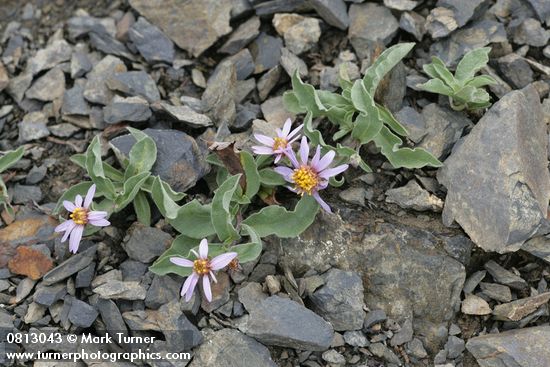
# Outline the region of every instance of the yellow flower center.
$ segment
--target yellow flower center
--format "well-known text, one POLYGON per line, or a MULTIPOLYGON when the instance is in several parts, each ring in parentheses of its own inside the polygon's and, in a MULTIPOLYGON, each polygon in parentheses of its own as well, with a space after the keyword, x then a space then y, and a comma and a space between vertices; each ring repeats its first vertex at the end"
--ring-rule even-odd
POLYGON ((311 195, 313 189, 318 185, 319 181, 317 173, 309 166, 304 165, 297 169, 295 169, 292 175, 292 178, 295 184, 296 189, 300 191, 305 192, 311 195))
POLYGON ((275 137, 272 149, 275 150, 279 149, 283 149, 287 147, 288 142, 286 139, 279 137, 275 137))
POLYGON ((78 225, 86 225, 88 222, 87 214, 87 210, 85 208, 81 208, 79 207, 74 210, 70 215, 70 219, 71 219, 78 225))
POLYGON ((210 268, 209 261, 205 259, 198 259, 193 261, 193 270, 196 274, 201 275, 205 275, 209 273, 211 269, 210 268))

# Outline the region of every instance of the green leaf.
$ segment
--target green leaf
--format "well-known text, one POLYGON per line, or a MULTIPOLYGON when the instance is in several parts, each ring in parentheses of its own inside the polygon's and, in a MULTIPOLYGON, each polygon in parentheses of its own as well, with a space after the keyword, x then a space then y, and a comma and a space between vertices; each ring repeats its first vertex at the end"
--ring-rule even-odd
MULTIPOLYGON (((105 176, 110 179, 114 181, 123 181, 124 177, 123 173, 118 170, 107 163, 103 162, 103 168, 105 176)), ((69 158, 70 160, 82 168, 86 169, 86 154, 79 153, 81 154, 75 154, 69 158)))
POLYGON ((18 150, 10 151, 9 151, 0 158, 0 172, 4 172, 7 169, 12 166, 23 157, 24 153, 25 150, 23 146, 22 146, 17 149, 18 150))
POLYGON ((365 88, 361 80, 357 80, 351 90, 351 96, 354 106, 361 112, 356 118, 352 132, 352 137, 358 140, 361 144, 365 144, 373 139, 378 133, 382 127, 383 124, 373 98, 365 88))
POLYGON ((90 144, 86 152, 86 169, 88 174, 97 187, 103 194, 106 197, 112 200, 115 200, 116 190, 111 180, 105 176, 101 154, 100 136, 96 135, 90 144))
POLYGON ((425 83, 417 85, 417 87, 423 90, 433 93, 442 94, 442 95, 451 96, 454 94, 454 91, 441 80, 439 79, 430 79, 425 83))
POLYGON ((169 220, 174 219, 178 216, 178 212, 180 207, 173 199, 169 194, 162 183, 162 181, 159 176, 155 177, 153 182, 151 191, 151 195, 155 204, 158 208, 161 213, 165 218, 169 220))
POLYGON ((486 75, 481 75, 475 77, 466 83, 467 86, 470 86, 478 88, 481 87, 488 85, 497 84, 496 80, 490 76, 486 75))
POLYGON ((143 191, 139 191, 136 195, 133 202, 134 210, 135 210, 138 221, 147 226, 150 226, 151 218, 151 211, 149 203, 146 195, 143 191))
POLYGON ((226 243, 237 239, 240 237, 233 224, 233 216, 230 209, 230 205, 233 197, 239 186, 239 182, 241 175, 229 176, 215 192, 212 202, 212 210, 211 215, 212 223, 220 240, 226 243))
POLYGON ((404 126, 400 122, 396 120, 392 113, 386 108, 380 104, 376 104, 379 114, 381 120, 392 130, 399 135, 403 136, 407 136, 408 132, 404 126))
POLYGON ((244 170, 246 181, 246 186, 245 195, 251 200, 257 193, 260 187, 260 176, 254 158, 250 153, 245 151, 240 151, 240 158, 241 164, 244 170))
POLYGON ((442 80, 450 87, 454 90, 460 86, 458 82, 457 82, 452 74, 447 68, 443 61, 439 58, 435 56, 432 56, 432 63, 431 65, 441 80, 442 80))
POLYGON ((302 82, 297 71, 296 71, 292 77, 292 85, 294 94, 297 99, 300 106, 306 110, 311 112, 314 117, 322 115, 327 109, 322 103, 315 89, 312 85, 302 82))
POLYGON ((490 47, 484 47, 472 50, 466 53, 458 64, 456 68, 455 75, 456 78, 464 83, 473 78, 475 74, 485 66, 486 66, 489 60, 490 47))
POLYGON ((265 186, 275 187, 276 186, 281 186, 286 184, 286 182, 282 176, 276 172, 271 168, 264 168, 259 171, 259 176, 261 184, 265 186))
POLYGON ((374 139, 376 146, 380 148, 382 153, 389 161, 393 167, 398 168, 404 167, 409 169, 416 168, 420 168, 426 166, 439 167, 443 164, 429 152, 421 148, 416 148, 412 149, 406 147, 402 148, 398 147, 402 144, 402 140, 398 136, 393 134, 385 125, 374 139))
POLYGON ((275 205, 270 205, 251 215, 243 221, 243 225, 247 225, 253 228, 261 238, 273 234, 283 238, 288 238, 297 236, 309 227, 314 220, 319 208, 318 204, 312 196, 304 195, 300 200, 293 211, 287 211, 284 207, 275 205))
POLYGON ((374 95, 379 84, 386 74, 392 70, 410 51, 414 47, 415 43, 399 43, 385 50, 366 71, 363 80, 364 85, 369 94, 374 95))
POLYGON ((132 127, 126 127, 126 128, 131 134, 135 139, 137 141, 139 141, 150 137, 142 131, 138 129, 136 129, 132 127))
POLYGON ((169 222, 178 232, 183 233, 191 238, 200 239, 204 238, 216 233, 211 218, 211 212, 212 210, 211 205, 201 205, 196 199, 184 205, 179 209, 177 215, 174 219, 170 219, 169 222))
MULTIPOLYGON (((57 215, 63 207, 63 200, 67 200, 73 203, 77 195, 85 196, 91 186, 92 186, 93 182, 82 182, 75 185, 70 188, 61 196, 56 205, 52 213, 57 215)), ((96 197, 101 193, 96 191, 96 197)))
POLYGON ((299 101, 294 91, 287 91, 283 93, 283 103, 286 109, 290 112, 294 114, 298 114, 307 112, 306 108, 301 106, 299 101))
POLYGON ((146 137, 136 142, 132 147, 129 153, 129 164, 134 167, 136 173, 149 172, 152 168, 156 160, 157 156, 157 150, 156 145, 153 139, 147 136, 146 137))
POLYGON ((230 247, 229 251, 237 252, 239 262, 244 263, 249 262, 254 260, 260 256, 262 251, 262 242, 260 237, 256 231, 251 227, 245 224, 242 227, 244 233, 250 237, 250 242, 230 247))
POLYGON ((150 175, 150 172, 143 172, 139 173, 125 181, 123 187, 123 192, 116 197, 115 204, 115 211, 117 212, 121 210, 127 206, 131 202, 132 202, 144 183, 150 175))

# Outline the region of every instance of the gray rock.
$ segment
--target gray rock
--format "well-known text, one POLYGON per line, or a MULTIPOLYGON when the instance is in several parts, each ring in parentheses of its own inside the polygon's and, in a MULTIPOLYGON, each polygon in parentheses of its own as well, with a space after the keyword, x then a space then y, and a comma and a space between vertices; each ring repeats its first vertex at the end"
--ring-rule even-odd
POLYGON ((496 305, 493 310, 493 316, 496 320, 507 321, 519 321, 537 310, 541 306, 550 300, 550 291, 533 296, 520 299, 507 303, 496 305))
POLYGON ((535 237, 529 240, 522 246, 522 250, 526 251, 546 261, 546 262, 550 262, 550 250, 549 243, 550 243, 549 239, 543 236, 538 236, 540 237, 535 237))
POLYGON ((93 292, 97 294, 101 297, 107 299, 141 300, 144 300, 146 296, 146 289, 138 282, 134 281, 130 281, 126 282, 118 280, 113 279, 109 279, 108 281, 94 288, 93 292))
POLYGON ((114 95, 114 93, 107 87, 106 82, 112 76, 117 73, 123 73, 127 71, 126 67, 122 61, 116 57, 107 54, 102 60, 97 63, 88 75, 87 81, 84 92, 84 97, 90 102, 105 105, 109 104, 114 95))
POLYGON ((297 69, 300 77, 305 78, 308 74, 308 69, 306 63, 301 59, 286 48, 281 48, 281 57, 280 62, 283 68, 291 78, 294 74, 297 69))
POLYGON ((26 324, 31 324, 35 323, 44 317, 45 312, 47 308, 34 302, 32 302, 27 309, 27 311, 23 319, 26 324))
POLYGON ((75 39, 83 35, 87 34, 91 32, 98 34, 106 34, 114 37, 116 33, 116 27, 115 22, 113 18, 97 18, 89 16, 84 15, 70 18, 67 22, 67 28, 70 38, 75 39))
POLYGON ((26 91, 25 96, 28 98, 35 99, 46 102, 55 100, 62 97, 65 91, 65 77, 63 71, 57 67, 52 69, 35 81, 31 87, 26 91))
MULTIPOLYGON (((192 186, 209 171, 209 166, 204 160, 204 155, 193 138, 182 132, 175 130, 168 130, 146 129, 143 132, 150 136, 155 142, 157 147, 157 159, 152 169, 152 175, 158 175, 169 184, 176 191, 183 192, 192 186)), ((125 135, 111 140, 111 144, 121 152, 124 156, 128 156, 129 152, 136 140, 130 135, 125 135)))
POLYGON ((234 64, 236 73, 236 80, 240 81, 244 80, 254 73, 255 68, 255 64, 252 57, 251 53, 248 49, 244 49, 230 57, 226 59, 229 60, 234 64))
POLYGON ((216 276, 218 281, 218 282, 211 284, 212 298, 211 302, 210 302, 203 298, 202 300, 201 307, 205 312, 210 313, 216 310, 225 304, 229 301, 230 297, 229 290, 230 292, 231 283, 228 274, 225 272, 218 272, 216 276))
POLYGON ((529 18, 522 21, 513 31, 513 42, 522 45, 528 45, 536 47, 542 47, 547 45, 550 37, 550 31, 544 29, 541 24, 537 19, 529 18))
POLYGON ((104 33, 98 33, 90 32, 89 34, 90 44, 96 49, 101 51, 106 54, 116 55, 131 60, 135 60, 134 56, 127 48, 124 44, 116 39, 112 36, 108 34, 104 33))
POLYGON ((454 359, 458 357, 464 352, 465 348, 465 344, 464 340, 455 336, 449 336, 447 343, 445 345, 445 349, 447 352, 447 358, 452 359, 454 359))
POLYGON ((406 319, 400 329, 395 333, 390 342, 390 344, 392 347, 400 345, 407 343, 411 341, 413 337, 413 327, 412 322, 410 319, 406 319))
POLYGON ((484 299, 473 294, 467 294, 465 298, 462 302, 461 310, 463 314, 472 315, 486 315, 491 313, 491 309, 488 303, 484 299))
POLYGON ((79 128, 69 123, 62 123, 54 125, 48 126, 48 130, 50 131, 52 135, 65 138, 70 137, 80 130, 79 128))
POLYGON ((326 320, 330 322, 335 330, 340 331, 361 329, 364 321, 363 300, 363 287, 361 278, 358 274, 350 271, 344 271, 337 269, 331 269, 323 276, 325 284, 317 290, 309 297, 312 304, 312 309, 326 320))
POLYGON ((363 4, 354 4, 349 7, 350 25, 348 31, 348 37, 356 52, 359 58, 365 58, 370 56, 369 50, 378 43, 386 45, 393 39, 399 27, 399 23, 388 8, 374 3, 367 3, 363 4))
POLYGON ((489 283, 481 282, 480 287, 483 292, 483 294, 495 300, 502 302, 510 302, 512 299, 512 295, 509 287, 504 285, 493 283, 489 283))
POLYGON ((419 14, 415 12, 406 12, 402 13, 399 21, 399 25, 401 29, 411 34, 419 41, 421 41, 426 31, 425 26, 425 18, 419 14))
POLYGON ((470 133, 445 162, 444 166, 438 172, 438 181, 447 187, 448 192, 443 213, 443 222, 450 226, 454 220, 462 226, 473 242, 485 250, 503 253, 517 250, 539 227, 541 222, 546 216, 550 191, 550 176, 546 168, 547 144, 538 93, 531 87, 522 91, 511 92, 494 105, 475 126, 470 133))
POLYGON ((69 320, 72 324, 76 326, 85 328, 90 327, 97 317, 98 316, 98 312, 95 308, 88 304, 75 298, 71 301, 71 305, 68 316, 69 320))
POLYGON ((466 127, 471 125, 471 121, 463 114, 440 106, 437 104, 433 103, 426 106, 422 111, 422 115, 426 128, 426 135, 418 146, 425 148, 435 156, 441 159, 447 156, 454 145, 462 135, 463 131, 466 127))
POLYGON ((193 109, 187 106, 173 106, 166 102, 159 102, 150 106, 155 110, 166 112, 169 115, 178 121, 189 127, 194 128, 202 128, 212 126, 212 120, 206 115, 195 112, 193 109))
POLYGON ((253 339, 234 329, 221 329, 220 331, 205 333, 205 341, 201 346, 196 349, 194 357, 189 367, 231 367, 235 366, 248 367, 275 367, 277 366, 273 361, 267 348, 253 339))
POLYGON ((432 44, 430 48, 430 54, 440 57, 446 65, 453 65, 467 52, 474 49, 488 45, 490 43, 507 42, 506 32, 502 24, 492 20, 482 19, 452 33, 450 37, 441 40, 432 44))
POLYGON ((4 90, 9 84, 10 79, 7 71, 3 64, 0 61, 0 92, 4 90))
POLYGON ((56 284, 58 285, 46 286, 41 286, 37 287, 33 297, 34 302, 43 306, 49 307, 59 300, 63 299, 67 292, 67 287, 63 284, 56 284))
POLYGON ((172 237, 167 233, 158 228, 146 226, 136 221, 130 228, 127 235, 122 243, 122 246, 130 258, 145 263, 149 263, 162 254, 170 245, 172 241, 172 237))
POLYGON ((339 197, 344 201, 353 204, 361 206, 365 206, 365 198, 367 194, 365 189, 362 187, 354 187, 344 190, 339 193, 339 197))
POLYGON ((346 362, 346 358, 335 350, 334 349, 330 349, 322 354, 322 359, 327 362, 334 365, 344 365, 346 362))
POLYGON ((121 263, 119 267, 122 273, 122 277, 124 281, 138 281, 142 279, 144 275, 148 270, 148 266, 141 262, 134 260, 129 259, 121 263))
POLYGON ((248 129, 251 125, 253 120, 257 119, 261 112, 260 106, 254 104, 247 102, 243 105, 237 105, 237 113, 236 118, 234 122, 230 127, 231 128, 238 131, 242 131, 248 129))
POLYGON ((70 45, 65 40, 61 39, 62 40, 55 40, 45 48, 40 50, 29 60, 28 69, 33 75, 36 75, 42 71, 50 69, 62 63, 71 59, 72 49, 70 45))
MULTIPOLYGON (((376 285, 366 289, 365 302, 371 309, 382 309, 387 314, 399 321, 414 317, 415 330, 426 338, 426 347, 435 350, 439 344, 446 342, 439 333, 440 328, 451 320, 460 303, 460 295, 465 277, 464 265, 447 255, 438 245, 441 237, 435 233, 402 226, 383 224, 373 233, 365 233, 360 241, 353 234, 356 221, 361 222, 357 214, 345 221, 338 215, 329 216, 320 213, 314 223, 297 239, 285 239, 280 261, 288 265, 295 274, 302 274, 310 268, 321 269, 326 266, 328 258, 338 268, 358 271, 361 277, 376 285)), ((276 238, 271 244, 279 244, 276 238)))
POLYGON ((145 98, 148 102, 152 103, 160 100, 160 94, 154 80, 145 71, 128 71, 130 72, 116 73, 106 80, 107 87, 112 90, 121 92, 129 96, 139 96, 145 98))
POLYGON ((346 30, 349 25, 349 19, 345 2, 342 0, 311 0, 310 3, 311 5, 321 17, 327 23, 342 30, 346 30))
POLYGON ((91 284, 92 281, 95 274, 95 263, 91 263, 90 265, 78 272, 75 281, 75 288, 88 288, 91 284))
POLYGON ((230 54, 234 54, 238 52, 249 43, 259 35, 260 21, 259 17, 252 17, 243 23, 235 30, 224 44, 218 51, 219 52, 230 54))
MULTIPOLYGON (((127 35, 142 56, 143 56, 148 63, 165 62, 170 64, 174 61, 175 53, 174 45, 170 39, 157 27, 151 24, 143 17, 139 17, 137 21, 130 28, 127 35)), ((131 2, 133 7, 134 2, 131 2)))
POLYGON ((422 343, 422 341, 417 338, 413 338, 410 342, 407 343, 407 352, 413 356, 414 357, 421 359, 426 358, 428 355, 422 343))
POLYGON ((457 28, 461 28, 472 19, 478 17, 483 14, 490 4, 490 2, 486 0, 467 0, 458 2, 450 0, 439 0, 437 3, 437 8, 432 9, 427 19, 426 27, 434 38, 444 37, 457 28))
POLYGON ((513 330, 493 334, 489 334, 469 339, 466 345, 466 349, 474 356, 481 367, 506 366, 546 366, 550 361, 550 354, 546 344, 550 341, 550 326, 540 326, 513 330))
POLYGON ((394 203, 405 209, 411 209, 419 211, 425 211, 429 210, 437 212, 441 211, 443 207, 443 201, 425 190, 413 179, 404 186, 397 188, 386 190, 386 197, 385 201, 389 203, 394 203))
POLYGON ((79 115, 88 115, 90 111, 89 106, 85 99, 83 94, 84 90, 82 86, 75 84, 72 88, 65 91, 64 93, 62 109, 61 108, 62 113, 70 115, 74 114, 79 115))
POLYGON ((419 3, 418 1, 408 0, 384 0, 384 4, 385 6, 396 10, 403 11, 409 11, 414 9, 419 3))
POLYGON ((543 0, 527 0, 527 1, 532 7, 535 11, 541 22, 545 22, 548 26, 550 23, 550 5, 547 1, 543 0))
POLYGON ((385 312, 381 309, 378 309, 367 312, 364 322, 363 327, 363 329, 366 333, 370 327, 376 324, 378 324, 386 320, 387 317, 385 312))
POLYGON ((261 73, 278 65, 281 57, 281 50, 283 46, 281 38, 270 36, 262 32, 249 46, 250 53, 251 53, 255 63, 255 73, 257 74, 261 73))
POLYGON ((75 51, 72 55, 70 65, 70 70, 71 78, 76 79, 82 77, 92 69, 93 65, 90 59, 87 54, 81 51, 75 51))
POLYGON ((107 124, 115 124, 121 122, 134 122, 147 121, 152 115, 148 102, 141 97, 123 97, 115 96, 112 101, 113 102, 103 108, 104 120, 107 124))
POLYGON ((212 45, 221 37, 231 32, 232 28, 229 26, 231 6, 231 0, 192 0, 183 2, 179 0, 131 0, 130 5, 153 24, 159 27, 181 48, 189 52, 196 58, 212 45))
POLYGON ((392 351, 383 344, 378 342, 379 343, 373 343, 368 347, 371 353, 375 356, 383 359, 389 363, 392 363, 397 365, 401 365, 401 362, 398 356, 392 351))
MULTIPOLYGON (((20 103, 24 97, 25 93, 30 86, 32 82, 33 77, 30 72, 24 72, 16 77, 9 78, 9 83, 6 90, 11 97, 18 103, 20 103)), ((7 77, 7 75, 3 81, 4 85, 7 77)))
POLYGON ((425 26, 428 33, 435 39, 445 37, 458 28, 458 23, 454 17, 454 13, 452 10, 445 7, 437 7, 432 9, 427 17, 425 26))
POLYGON ((515 53, 511 53, 498 59, 497 64, 503 78, 515 88, 517 89, 525 87, 529 84, 534 81, 534 75, 527 61, 522 57, 515 53))
POLYGON ((331 325, 311 311, 295 302, 289 299, 276 296, 271 296, 261 302, 258 306, 251 309, 249 318, 247 322, 243 327, 246 334, 255 338, 263 344, 285 347, 289 347, 302 350, 321 351, 325 350, 330 346, 333 336, 333 330, 331 325))
POLYGON ((263 292, 261 284, 253 282, 248 282, 243 287, 238 290, 238 297, 240 302, 244 305, 245 309, 249 312, 254 308, 260 305, 268 296, 263 292))
POLYGON ((39 186, 35 186, 21 185, 18 183, 14 185, 12 192, 12 200, 14 204, 21 204, 30 203, 34 202, 39 203, 42 201, 43 195, 42 191, 39 186))
POLYGON ((236 73, 235 65, 231 62, 226 61, 219 64, 214 73, 208 80, 207 87, 202 96, 203 103, 206 108, 206 112, 215 122, 217 126, 225 122, 230 124, 234 121, 236 114, 235 99, 236 73))
POLYGON ((369 342, 365 335, 360 331, 346 331, 343 336, 346 343, 347 344, 356 347, 365 347, 369 345, 369 342))
POLYGON ((24 116, 22 121, 18 124, 19 136, 19 140, 24 143, 31 141, 40 139, 50 135, 50 133, 47 127, 47 117, 41 112, 30 112, 24 116))
POLYGON ((481 270, 474 273, 466 280, 464 284, 463 291, 466 294, 473 293, 473 292, 480 282, 485 278, 487 271, 485 270, 481 270))
POLYGON ((43 166, 33 166, 29 171, 25 180, 25 183, 31 185, 36 184, 42 181, 46 175, 47 173, 47 169, 46 165, 41 165, 43 166))
POLYGON ((321 33, 320 22, 318 19, 310 17, 302 17, 301 20, 286 29, 283 36, 284 38, 286 47, 293 53, 298 55, 309 50, 315 46, 319 40, 321 33))
POLYGON ((114 337, 117 333, 121 333, 126 336, 128 333, 128 329, 121 314, 119 309, 114 301, 99 298, 97 302, 97 308, 105 325, 108 332, 114 337))
POLYGON ((157 309, 164 304, 178 298, 183 281, 178 276, 177 278, 166 275, 162 276, 155 275, 147 292, 145 299, 145 306, 152 309, 157 309))
POLYGON ((163 333, 169 350, 172 351, 180 351, 189 350, 199 345, 203 342, 203 338, 200 332, 187 318, 183 313, 177 300, 174 300, 160 307, 155 318, 156 322, 163 333))
POLYGON ((281 73, 281 66, 277 65, 262 75, 258 81, 257 86, 259 96, 260 100, 264 101, 268 96, 273 88, 276 86, 279 81, 281 73))
POLYGON ((429 133, 428 129, 426 128, 426 124, 422 115, 412 107, 405 106, 395 114, 396 119, 400 122, 405 126, 409 133, 408 138, 416 143, 420 143, 425 136, 429 133))

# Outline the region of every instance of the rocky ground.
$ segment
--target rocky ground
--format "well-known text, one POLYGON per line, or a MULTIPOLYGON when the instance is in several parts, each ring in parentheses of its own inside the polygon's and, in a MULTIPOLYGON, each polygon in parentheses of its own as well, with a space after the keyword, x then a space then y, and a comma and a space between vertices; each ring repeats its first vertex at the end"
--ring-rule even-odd
MULTIPOLYGON (((550 241, 547 214, 550 185, 547 124, 550 120, 550 2, 543 0, 397 0, 371 1, 351 0, 128 0, 85 0, 25 1, 0 1, 0 150, 26 145, 26 156, 4 176, 17 213, 13 218, 3 211, 0 232, 0 328, 3 334, 10 330, 83 333, 123 332, 127 335, 157 335, 151 350, 192 352, 191 366, 465 366, 549 366, 550 241), (96 133, 123 151, 129 147, 124 126, 146 129, 160 147, 155 171, 178 190, 186 190, 189 198, 208 198, 209 167, 205 164, 206 141, 235 141, 242 150, 252 145, 251 133, 280 127, 289 114, 283 107, 281 94, 290 88, 290 75, 296 70, 311 83, 329 91, 338 89, 338 68, 345 64, 351 77, 357 79, 385 47, 401 41, 419 42, 411 54, 386 79, 377 96, 410 131, 409 144, 426 148, 446 164, 441 169, 395 170, 370 146, 364 154, 374 173, 349 170, 345 187, 330 190, 329 202, 337 214, 319 213, 316 222, 296 240, 267 239, 261 259, 239 271, 219 274, 212 304, 195 295, 188 304, 179 298, 182 277, 153 275, 147 268, 169 245, 176 232, 157 215, 153 228, 138 224, 131 209, 111 218, 113 225, 86 239, 75 256, 52 230, 59 223, 50 214, 55 202, 70 186, 85 179, 85 172, 69 161, 69 155, 83 151, 96 133), (434 54, 452 66, 469 49, 491 45, 490 64, 482 71, 500 81, 489 89, 494 105, 488 110, 468 113, 452 111, 446 101, 415 87, 426 80, 421 67, 434 54)), ((2 342, 5 349, 70 351, 77 345, 24 343, 15 347, 2 342)), ((61 362, 34 362, 29 360, 16 363, 37 366, 68 365, 61 362)), ((188 362, 152 362, 151 366, 185 366, 188 362)), ((126 345, 109 344, 103 348, 125 351, 126 345)), ((104 151, 106 160, 116 165, 112 152, 104 151)), ((87 360, 72 365, 91 365, 87 360)))

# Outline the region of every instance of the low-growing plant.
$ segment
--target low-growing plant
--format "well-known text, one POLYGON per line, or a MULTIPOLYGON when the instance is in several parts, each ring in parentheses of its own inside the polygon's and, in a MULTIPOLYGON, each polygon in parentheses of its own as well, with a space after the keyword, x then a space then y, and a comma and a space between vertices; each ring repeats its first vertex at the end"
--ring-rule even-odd
MULTIPOLYGON (((440 167, 442 163, 430 153, 422 148, 415 148, 403 147, 403 141, 401 137, 406 137, 408 133, 405 127, 396 120, 389 110, 374 100, 374 96, 379 84, 386 74, 405 57, 410 50, 414 47, 414 43, 402 43, 391 47, 384 51, 366 71, 363 78, 351 83, 345 69, 340 69, 340 79, 341 93, 339 94, 323 90, 317 90, 311 85, 303 82, 296 72, 292 78, 292 90, 284 93, 283 98, 286 108, 296 114, 305 113, 304 126, 304 133, 310 140, 313 145, 319 145, 324 152, 332 150, 336 152, 336 163, 349 163, 370 173, 370 168, 360 155, 360 150, 362 146, 372 141, 395 168, 403 167, 408 168, 418 168, 426 166, 440 167), (330 122, 338 127, 337 132, 331 137, 334 142, 343 141, 335 146, 329 145, 323 137, 320 131, 314 128, 312 119, 317 117, 326 117, 330 122), (351 134, 351 139, 342 139, 351 134)), ((343 182, 331 179, 331 183, 339 185, 343 182)))
MULTIPOLYGON (((151 194, 153 184, 157 179, 172 200, 177 201, 183 198, 184 194, 173 191, 167 183, 152 176, 151 171, 157 156, 157 150, 155 142, 147 135, 139 130, 129 127, 128 129, 136 141, 126 158, 118 154, 122 170, 115 168, 102 160, 101 155, 101 144, 99 135, 93 139, 85 153, 73 155, 70 160, 86 170, 92 182, 82 182, 72 187, 64 193, 58 202, 53 212, 57 215, 62 208, 64 200, 72 200, 78 195, 84 196, 94 183, 97 188, 95 195, 103 199, 93 204, 92 210, 107 212, 107 218, 113 213, 119 212, 132 203, 139 221, 147 225, 150 225, 151 211, 147 196, 151 194)), ((94 228, 89 228, 88 234, 94 228)))
POLYGON ((487 75, 474 76, 477 72, 487 65, 489 58, 490 47, 485 47, 472 50, 465 54, 458 64, 454 74, 450 72, 442 60, 435 56, 432 56, 432 63, 423 65, 424 72, 432 78, 425 83, 418 86, 426 91, 443 95, 448 96, 450 105, 453 109, 458 111, 465 109, 471 110, 483 108, 490 106, 490 97, 486 90, 481 87, 497 83, 494 79, 487 75))
MULTIPOLYGON (((11 167, 19 161, 22 157, 24 153, 24 147, 20 147, 16 150, 6 152, 0 159, 0 173, 2 173, 6 170, 11 167)), ((7 190, 7 188, 3 180, 0 175, 0 191, 1 189, 0 198, 0 204, 2 204, 9 215, 13 217, 13 208, 11 207, 10 200, 7 190)))

